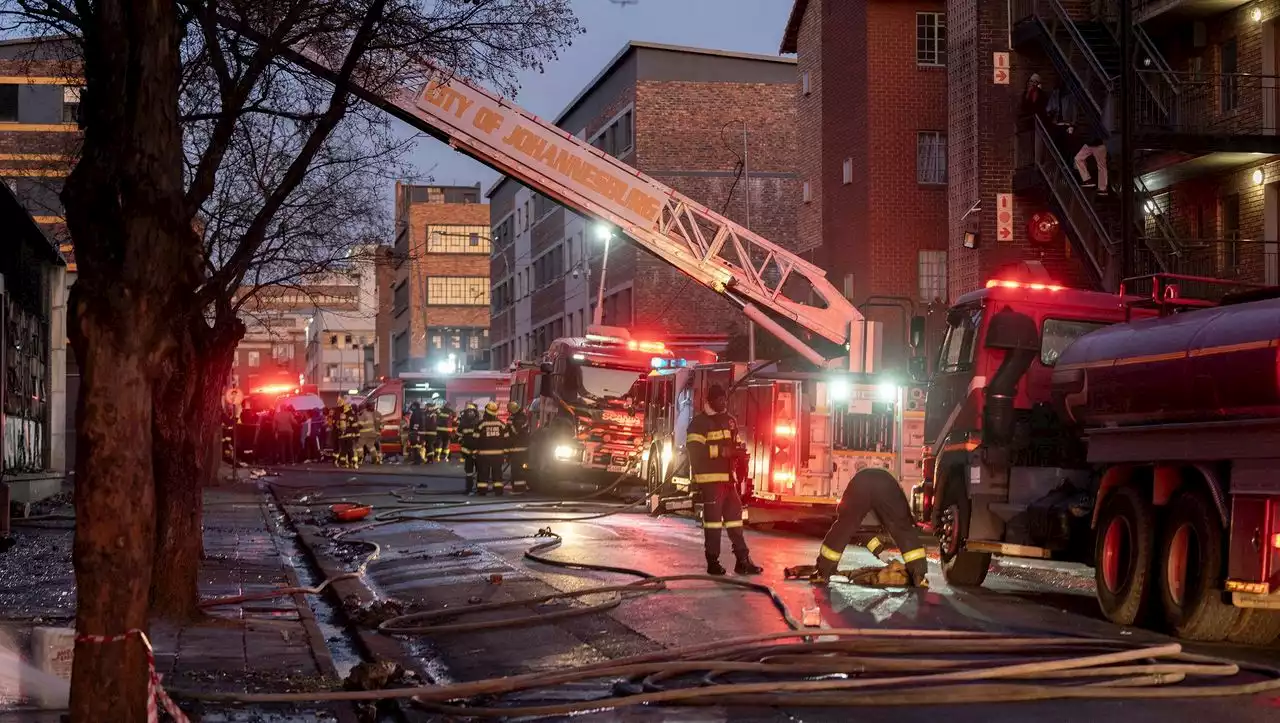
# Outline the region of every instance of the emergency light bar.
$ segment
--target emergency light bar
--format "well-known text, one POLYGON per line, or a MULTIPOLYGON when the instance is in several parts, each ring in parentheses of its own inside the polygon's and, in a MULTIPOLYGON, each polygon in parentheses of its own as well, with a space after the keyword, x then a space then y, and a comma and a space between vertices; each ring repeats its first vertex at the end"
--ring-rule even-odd
POLYGON ((666 347, 662 342, 640 341, 629 341, 627 347, 631 350, 637 350, 651 352, 662 352, 666 351, 666 347))
POLYGON ((668 359, 660 357, 653 357, 650 361, 651 367, 655 369, 678 368, 684 368, 690 366, 690 360, 681 358, 679 359, 668 359))
POLYGON ((1049 285, 1041 283, 1028 283, 1011 280, 997 280, 993 279, 986 282, 986 288, 1009 288, 1013 289, 1020 288, 1041 291, 1046 291, 1055 292, 1063 290, 1065 287, 1057 285, 1049 285))

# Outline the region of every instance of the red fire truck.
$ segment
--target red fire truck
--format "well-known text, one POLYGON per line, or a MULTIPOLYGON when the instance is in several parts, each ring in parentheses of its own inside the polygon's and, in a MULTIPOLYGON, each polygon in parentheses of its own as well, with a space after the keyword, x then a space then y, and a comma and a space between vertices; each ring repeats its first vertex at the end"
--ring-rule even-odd
POLYGON ((1151 296, 1122 296, 1063 288, 1038 275, 996 279, 959 299, 949 313, 949 328, 927 396, 925 478, 916 497, 917 515, 936 529, 946 578, 955 585, 981 585, 993 554, 1079 561, 1094 566, 1098 601, 1109 620, 1126 625, 1153 622, 1187 639, 1266 643, 1280 634, 1280 429, 1280 291, 1253 290, 1224 295, 1219 306, 1180 297, 1178 286, 1208 286, 1213 280, 1159 275, 1129 282, 1151 286, 1151 296))

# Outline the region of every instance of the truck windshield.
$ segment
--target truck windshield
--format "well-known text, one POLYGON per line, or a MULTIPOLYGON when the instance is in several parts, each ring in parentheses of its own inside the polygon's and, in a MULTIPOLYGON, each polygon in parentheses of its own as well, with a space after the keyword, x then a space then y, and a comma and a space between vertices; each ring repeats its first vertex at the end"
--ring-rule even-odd
POLYGON ((937 370, 942 373, 965 371, 971 368, 974 355, 977 332, 981 324, 983 309, 979 307, 953 309, 949 315, 949 327, 943 344, 941 348, 937 370))
POLYGON ((634 386, 643 379, 643 373, 638 370, 573 364, 571 367, 575 372, 577 390, 582 396, 590 398, 607 399, 621 398, 630 394, 634 386))

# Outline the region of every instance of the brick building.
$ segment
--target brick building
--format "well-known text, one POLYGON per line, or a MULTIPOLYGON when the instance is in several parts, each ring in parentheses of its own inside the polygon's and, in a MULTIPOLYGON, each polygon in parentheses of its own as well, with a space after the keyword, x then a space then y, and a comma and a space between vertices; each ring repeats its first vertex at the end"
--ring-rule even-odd
MULTIPOLYGON (((746 223, 749 197, 751 229, 786 247, 796 248, 796 211, 801 193, 796 171, 795 61, 775 57, 634 42, 628 43, 555 120, 555 124, 649 175, 740 223, 746 223)), ((604 248, 586 220, 513 180, 503 178, 488 191, 496 252, 492 261, 492 346, 495 367, 538 357, 555 337, 583 334, 594 316, 604 248)), ((741 332, 745 323, 740 311, 656 258, 617 238, 609 244, 602 322, 654 335, 696 334, 723 335, 741 332)))
MULTIPOLYGON (((371 305, 363 305, 359 274, 334 273, 328 278, 316 279, 306 284, 257 288, 241 307, 239 313, 247 332, 235 351, 230 379, 231 385, 248 392, 264 387, 284 384, 321 383, 320 378, 307 378, 307 343, 314 317, 324 318, 323 312, 352 319, 368 319, 360 328, 368 328, 361 350, 349 351, 350 369, 344 370, 345 380, 357 379, 363 366, 357 362, 365 347, 373 347, 373 311, 371 305)), ((338 342, 349 348, 360 341, 358 334, 350 339, 339 338, 338 342)))
POLYGON ((1134 3, 1133 43, 1138 70, 1132 97, 1135 178, 1134 245, 1123 247, 1119 150, 1120 67, 1118 0, 1016 0, 1009 5, 972 0, 948 1, 950 178, 949 209, 952 295, 975 288, 1004 264, 1028 258, 1042 259, 1052 274, 1070 284, 1114 290, 1123 275, 1166 271, 1276 283, 1276 241, 1280 234, 1280 139, 1277 134, 1277 24, 1280 1, 1140 0, 1134 3), (1051 120, 1018 117, 1019 98, 1033 72, 1060 98, 1064 116, 1080 134, 1096 133, 1109 140, 1110 194, 1082 186, 1073 159, 1080 140, 1063 139, 1051 120), (1012 220, 1002 226, 996 215, 997 194, 1012 194, 1012 220), (997 63, 1007 56, 1010 68, 1008 84, 998 83, 997 63), (976 248, 964 248, 965 232, 976 233, 976 248))
POLYGON ((489 344, 489 279, 490 229, 488 205, 480 203, 480 186, 428 186, 396 183, 394 266, 390 327, 391 375, 440 369, 443 364, 455 369, 487 368, 489 344))
POLYGON ((868 318, 884 322, 883 362, 889 370, 900 366, 906 359, 905 323, 910 314, 942 309, 947 298, 947 210, 948 152, 946 2, 938 0, 905 3, 895 0, 794 0, 779 52, 797 55, 798 88, 799 170, 803 186, 798 215, 800 245, 868 318))

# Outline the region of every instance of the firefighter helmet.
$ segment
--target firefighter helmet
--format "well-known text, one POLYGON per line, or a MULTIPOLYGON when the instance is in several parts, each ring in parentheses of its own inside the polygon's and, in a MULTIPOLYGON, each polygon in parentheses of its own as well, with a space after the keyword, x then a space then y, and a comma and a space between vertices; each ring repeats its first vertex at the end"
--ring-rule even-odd
POLYGON ((490 402, 486 404, 486 405, 484 410, 486 414, 495 415, 498 413, 498 405, 494 402, 490 402))
POLYGON ((477 409, 477 406, 474 401, 469 401, 466 405, 467 410, 468 409, 477 409))
POLYGON ((508 413, 514 413, 519 411, 521 407, 519 403, 513 400, 508 403, 508 413))

